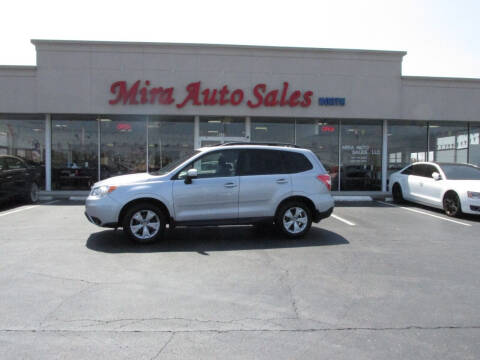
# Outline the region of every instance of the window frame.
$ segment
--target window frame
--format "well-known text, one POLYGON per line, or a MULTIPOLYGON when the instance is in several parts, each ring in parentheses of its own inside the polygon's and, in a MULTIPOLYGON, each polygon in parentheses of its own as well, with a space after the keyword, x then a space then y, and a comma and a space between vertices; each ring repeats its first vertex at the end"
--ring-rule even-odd
POLYGON ((221 176, 203 177, 199 177, 196 179, 209 179, 223 177, 235 177, 239 176, 238 173, 238 164, 241 150, 239 149, 220 149, 216 150, 210 151, 204 153, 199 156, 196 157, 190 161, 184 166, 176 172, 174 176, 172 176, 171 180, 180 180, 184 182, 185 178, 179 178, 180 173, 187 169, 197 161, 202 159, 203 157, 211 155, 216 153, 219 152, 236 151, 238 153, 237 166, 236 172, 235 175, 229 176, 221 176))

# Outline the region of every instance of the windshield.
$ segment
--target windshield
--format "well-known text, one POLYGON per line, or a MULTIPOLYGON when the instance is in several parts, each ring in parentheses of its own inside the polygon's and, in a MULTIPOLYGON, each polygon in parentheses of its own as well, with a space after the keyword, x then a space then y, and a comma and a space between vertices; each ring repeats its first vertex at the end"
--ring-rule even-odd
POLYGON ((447 179, 452 180, 480 180, 480 168, 472 165, 460 164, 451 164, 445 165, 440 165, 445 174, 447 179))
POLYGON ((197 150, 192 152, 185 156, 180 158, 177 160, 171 162, 165 166, 160 169, 150 173, 153 175, 163 175, 168 173, 184 162, 188 160, 190 158, 200 153, 201 152, 197 150))

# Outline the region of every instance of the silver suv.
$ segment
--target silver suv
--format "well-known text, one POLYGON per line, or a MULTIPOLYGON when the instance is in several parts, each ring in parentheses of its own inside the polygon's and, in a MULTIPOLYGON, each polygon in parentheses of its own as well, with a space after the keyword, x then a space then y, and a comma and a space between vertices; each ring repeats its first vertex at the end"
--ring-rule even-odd
POLYGON ((330 177, 316 155, 309 150, 290 145, 241 143, 230 143, 217 146, 201 148, 185 158, 170 164, 155 173, 145 173, 113 177, 94 184, 86 203, 86 216, 90 222, 103 227, 122 227, 130 238, 141 243, 153 242, 163 237, 165 227, 188 226, 250 224, 274 223, 283 234, 291 238, 302 237, 309 229, 312 222, 318 222, 332 213, 334 204, 330 191, 330 177))

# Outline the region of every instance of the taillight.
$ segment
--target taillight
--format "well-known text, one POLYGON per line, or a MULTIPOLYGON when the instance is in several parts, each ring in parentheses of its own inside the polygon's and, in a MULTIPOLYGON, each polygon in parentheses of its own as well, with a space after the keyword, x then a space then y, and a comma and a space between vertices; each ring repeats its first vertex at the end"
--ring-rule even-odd
POLYGON ((323 182, 329 191, 331 190, 331 178, 329 174, 322 174, 317 176, 317 179, 323 182))

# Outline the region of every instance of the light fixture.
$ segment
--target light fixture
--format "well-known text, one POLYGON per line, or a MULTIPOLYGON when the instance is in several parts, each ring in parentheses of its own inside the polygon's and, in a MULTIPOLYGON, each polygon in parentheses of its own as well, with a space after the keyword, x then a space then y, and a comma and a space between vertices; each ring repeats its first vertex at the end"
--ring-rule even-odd
POLYGON ((108 118, 100 118, 99 120, 102 122, 111 122, 112 120, 108 118))
POLYGON ((33 132, 38 132, 42 131, 42 129, 36 128, 35 128, 31 130, 35 131, 33 132))
POLYGON ((264 126, 258 126, 254 128, 256 129, 254 130, 259 130, 268 131, 268 127, 264 126))
POLYGON ((208 123, 220 123, 223 121, 219 120, 208 120, 208 123))

